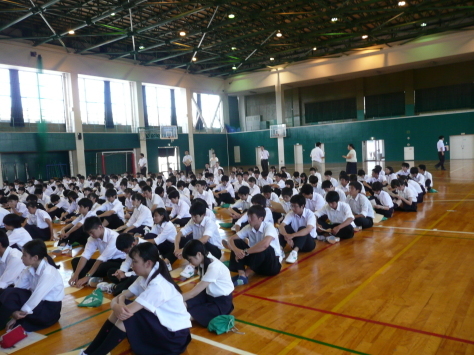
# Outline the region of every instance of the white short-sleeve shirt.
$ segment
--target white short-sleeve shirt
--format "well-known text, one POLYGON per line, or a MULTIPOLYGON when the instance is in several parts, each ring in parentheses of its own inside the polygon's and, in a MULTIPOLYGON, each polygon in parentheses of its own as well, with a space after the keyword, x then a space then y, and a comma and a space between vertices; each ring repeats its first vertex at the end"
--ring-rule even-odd
POLYGON ((280 257, 282 253, 278 237, 278 233, 273 224, 263 221, 260 226, 259 230, 255 230, 250 224, 246 226, 236 234, 241 239, 249 238, 249 246, 251 247, 261 241, 266 237, 269 236, 273 238, 269 246, 274 249, 276 257, 280 257))
POLYGON ((316 218, 313 212, 307 208, 304 208, 301 216, 297 214, 292 211, 288 212, 283 221, 284 225, 291 225, 292 229, 296 232, 302 227, 306 227, 310 225, 314 227, 310 232, 311 238, 316 238, 316 218))
POLYGON ((234 287, 229 270, 221 261, 217 259, 210 253, 208 253, 208 258, 212 259, 212 261, 209 265, 205 273, 202 277, 201 280, 205 282, 209 282, 209 284, 206 288, 206 293, 211 296, 214 297, 226 296, 232 293, 234 289, 234 287))
POLYGON ((224 246, 222 244, 222 238, 219 232, 217 225, 213 220, 206 216, 202 219, 201 223, 197 224, 191 219, 181 230, 182 235, 186 236, 190 233, 193 233, 193 239, 199 239, 205 236, 209 236, 209 242, 220 249, 224 249, 224 246))

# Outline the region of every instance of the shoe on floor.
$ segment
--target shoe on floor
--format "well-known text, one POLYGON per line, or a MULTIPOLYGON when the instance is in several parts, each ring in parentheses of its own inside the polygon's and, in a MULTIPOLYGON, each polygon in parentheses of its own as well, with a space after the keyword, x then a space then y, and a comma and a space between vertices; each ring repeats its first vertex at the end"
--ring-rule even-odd
POLYGON ((239 286, 243 285, 248 284, 248 278, 244 276, 237 275, 232 278, 232 280, 234 284, 234 286, 239 286))
POLYGON ((295 263, 297 261, 298 257, 298 252, 293 250, 293 252, 292 250, 286 259, 286 263, 295 263))
POLYGON ((103 282, 99 282, 101 283, 98 283, 96 288, 101 290, 101 291, 105 292, 109 294, 112 294, 114 290, 116 285, 112 283, 103 282))
POLYGON ((320 241, 322 241, 326 240, 326 237, 323 235, 317 235, 316 239, 320 241))
POLYGON ((171 263, 167 263, 167 267, 170 272, 173 270, 172 267, 171 263))
POLYGON ((103 278, 99 277, 91 277, 88 282, 89 286, 90 286, 95 288, 98 284, 103 282, 103 278))
POLYGON ((195 267, 190 264, 188 264, 180 274, 183 277, 188 278, 192 277, 195 273, 195 267))
POLYGON ((234 224, 231 229, 231 231, 236 231, 236 227, 234 224))
POLYGON ((327 236, 326 240, 328 243, 333 244, 337 243, 341 240, 340 239, 339 237, 336 237, 332 235, 328 237, 327 236))

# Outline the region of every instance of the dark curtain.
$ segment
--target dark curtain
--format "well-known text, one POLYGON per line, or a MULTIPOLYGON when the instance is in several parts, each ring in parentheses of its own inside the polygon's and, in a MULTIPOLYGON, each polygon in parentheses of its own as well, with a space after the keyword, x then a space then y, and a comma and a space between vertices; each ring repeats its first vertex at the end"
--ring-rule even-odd
POLYGON ((405 92, 399 92, 397 93, 392 93, 375 95, 371 95, 365 96, 365 102, 366 118, 376 118, 383 117, 400 116, 405 115, 405 92))
POLYGON ((143 84, 142 86, 142 91, 143 103, 144 121, 144 125, 147 129, 149 127, 148 114, 147 109, 146 92, 146 88, 143 84))
POLYGON ((11 100, 11 117, 10 126, 15 127, 25 127, 24 121, 20 89, 19 76, 18 70, 11 69, 9 70, 10 78, 11 100))
POLYGON ((173 147, 160 147, 162 148, 158 148, 158 151, 159 157, 165 158, 166 157, 174 156, 175 150, 175 148, 173 147))
POLYGON ((171 100, 171 125, 173 126, 177 126, 177 116, 176 112, 175 95, 175 91, 174 89, 170 89, 171 96, 170 94, 171 100))
POLYGON ((110 81, 104 81, 104 102, 105 124, 105 128, 113 128, 115 127, 113 119, 113 117, 111 99, 110 81))
MULTIPOLYGON (((204 125, 201 117, 200 115, 196 124, 196 130, 204 130, 204 125)), ((201 94, 198 93, 197 96, 197 106, 202 113, 201 97, 201 94)))

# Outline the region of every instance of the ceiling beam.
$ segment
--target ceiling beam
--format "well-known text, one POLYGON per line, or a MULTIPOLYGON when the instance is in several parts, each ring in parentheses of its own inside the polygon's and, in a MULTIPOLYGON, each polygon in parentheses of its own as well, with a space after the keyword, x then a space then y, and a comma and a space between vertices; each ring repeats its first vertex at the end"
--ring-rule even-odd
POLYGON ((24 20, 36 14, 36 13, 40 13, 42 12, 49 7, 60 1, 61 0, 52 0, 48 2, 41 6, 36 6, 29 9, 27 13, 10 22, 3 26, 0 26, 0 32, 24 20))

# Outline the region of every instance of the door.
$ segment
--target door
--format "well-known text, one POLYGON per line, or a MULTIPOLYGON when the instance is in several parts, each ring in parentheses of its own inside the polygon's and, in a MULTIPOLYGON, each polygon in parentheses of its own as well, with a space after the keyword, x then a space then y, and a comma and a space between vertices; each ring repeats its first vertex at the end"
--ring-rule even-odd
POLYGON ((384 160, 385 158, 384 145, 384 140, 370 140, 366 141, 362 141, 362 153, 363 161, 365 162, 370 161, 379 162, 384 160))
POLYGON ((450 159, 456 160, 461 159, 474 159, 474 135, 457 135, 455 136, 450 136, 449 149, 450 147, 450 159))
POLYGON ((302 172, 303 172, 303 146, 299 144, 295 144, 297 145, 294 145, 294 157, 295 167, 295 171, 302 172))
POLYGON ((173 171, 175 170, 179 170, 179 148, 175 146, 170 146, 166 147, 158 147, 158 168, 159 172, 165 173, 165 177, 168 178, 168 170, 170 167, 173 171))

